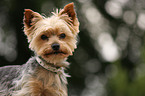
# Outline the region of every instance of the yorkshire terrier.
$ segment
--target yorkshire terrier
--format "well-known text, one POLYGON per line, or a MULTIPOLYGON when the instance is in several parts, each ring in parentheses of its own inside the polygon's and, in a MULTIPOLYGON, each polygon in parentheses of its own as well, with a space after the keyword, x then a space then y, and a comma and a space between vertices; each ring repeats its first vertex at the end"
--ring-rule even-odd
POLYGON ((23 23, 24 21, 24 32, 28 39, 29 44, 29 48, 35 53, 35 56, 30 58, 27 62, 27 63, 22 65, 10 66, 0 67, 0 96, 68 96, 67 84, 67 80, 66 77, 70 77, 63 71, 68 67, 69 63, 66 61, 68 56, 72 55, 76 46, 77 40, 77 36, 79 32, 79 22, 77 18, 73 3, 69 3, 62 9, 55 12, 51 12, 54 14, 50 17, 45 17, 36 12, 33 11, 29 9, 25 9, 23 23))

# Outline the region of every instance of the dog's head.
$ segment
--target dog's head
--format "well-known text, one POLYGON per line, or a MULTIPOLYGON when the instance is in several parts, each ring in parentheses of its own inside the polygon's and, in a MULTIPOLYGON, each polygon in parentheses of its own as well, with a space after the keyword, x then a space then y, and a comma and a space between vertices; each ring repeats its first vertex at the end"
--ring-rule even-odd
POLYGON ((74 5, 75 4, 72 3, 68 4, 62 9, 59 12, 53 13, 54 14, 50 17, 45 17, 36 12, 33 11, 29 9, 25 9, 24 16, 24 31, 28 39, 29 44, 30 43, 29 47, 38 55, 48 62, 53 63, 55 64, 60 62, 66 58, 70 55, 72 55, 73 52, 76 47, 77 37, 76 39, 78 32, 79 34, 79 22, 77 18, 76 13, 74 9, 74 5))

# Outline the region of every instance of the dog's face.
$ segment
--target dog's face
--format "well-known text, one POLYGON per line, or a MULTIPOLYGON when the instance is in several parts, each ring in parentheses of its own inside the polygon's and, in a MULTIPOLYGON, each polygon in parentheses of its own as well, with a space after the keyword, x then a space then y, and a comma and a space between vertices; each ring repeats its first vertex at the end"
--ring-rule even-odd
POLYGON ((25 10, 24 17, 24 31, 28 38, 28 40, 30 43, 29 47, 38 55, 48 62, 53 63, 55 64, 60 62, 66 58, 70 55, 72 55, 72 53, 76 47, 76 42, 77 42, 76 38, 77 34, 79 31, 79 23, 74 10, 74 6, 73 3, 71 3, 67 5, 58 13, 54 13, 53 16, 45 18, 38 13, 31 11, 33 10, 27 9, 25 10))

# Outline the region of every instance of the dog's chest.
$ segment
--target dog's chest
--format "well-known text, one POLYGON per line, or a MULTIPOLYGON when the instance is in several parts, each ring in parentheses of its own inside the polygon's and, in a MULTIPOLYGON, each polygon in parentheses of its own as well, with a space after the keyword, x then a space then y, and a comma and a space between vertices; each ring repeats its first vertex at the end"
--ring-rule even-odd
POLYGON ((41 94, 43 96, 67 96, 67 94, 66 81, 67 83, 66 78, 66 77, 62 75, 64 74, 59 74, 52 72, 49 71, 44 69, 45 68, 39 68, 37 69, 36 70, 34 77, 30 78, 31 83, 30 84, 31 87, 30 88, 32 91, 34 95, 41 94))

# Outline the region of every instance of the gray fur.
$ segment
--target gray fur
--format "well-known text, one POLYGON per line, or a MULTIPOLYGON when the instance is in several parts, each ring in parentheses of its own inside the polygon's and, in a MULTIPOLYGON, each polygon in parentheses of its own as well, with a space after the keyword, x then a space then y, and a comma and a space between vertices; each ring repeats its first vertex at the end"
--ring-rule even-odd
POLYGON ((26 64, 20 65, 8 66, 0 67, 0 96, 11 96, 11 92, 15 90, 16 88, 15 89, 16 85, 17 87, 16 82, 19 81, 23 74, 32 74, 36 67, 39 66, 40 66, 37 62, 35 58, 36 57, 31 57, 33 58, 30 58, 26 64))

